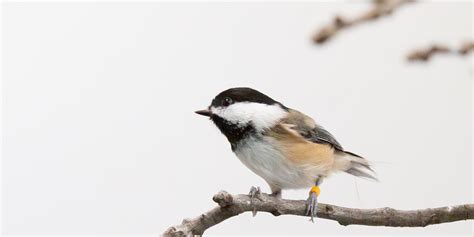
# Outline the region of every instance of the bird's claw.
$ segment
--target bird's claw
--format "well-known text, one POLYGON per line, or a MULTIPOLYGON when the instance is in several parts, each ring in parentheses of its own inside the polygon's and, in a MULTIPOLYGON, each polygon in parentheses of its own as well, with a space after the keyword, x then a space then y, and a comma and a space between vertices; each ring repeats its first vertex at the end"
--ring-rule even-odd
POLYGON ((306 202, 307 204, 307 210, 306 215, 308 216, 309 214, 310 218, 310 221, 314 223, 314 219, 317 215, 318 203, 317 199, 318 195, 316 192, 310 192, 309 196, 306 202))
POLYGON ((261 200, 260 197, 261 192, 260 187, 256 187, 252 186, 249 193, 251 204, 253 206, 252 215, 255 217, 257 213, 257 211, 254 203, 255 199, 257 199, 261 200))

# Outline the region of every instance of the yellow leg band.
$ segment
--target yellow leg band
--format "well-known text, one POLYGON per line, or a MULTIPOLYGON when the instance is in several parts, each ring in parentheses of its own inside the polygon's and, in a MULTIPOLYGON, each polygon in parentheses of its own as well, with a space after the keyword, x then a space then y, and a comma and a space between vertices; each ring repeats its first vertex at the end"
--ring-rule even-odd
POLYGON ((320 194, 320 190, 319 186, 313 186, 310 191, 310 193, 316 193, 317 196, 321 195, 320 194))

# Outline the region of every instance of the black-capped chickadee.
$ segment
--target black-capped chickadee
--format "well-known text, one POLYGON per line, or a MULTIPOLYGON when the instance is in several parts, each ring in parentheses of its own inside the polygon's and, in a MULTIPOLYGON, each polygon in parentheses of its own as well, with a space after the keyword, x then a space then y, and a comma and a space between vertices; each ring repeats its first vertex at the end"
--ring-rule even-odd
MULTIPOLYGON (((311 215, 311 220, 316 216, 317 206, 317 198, 320 192, 319 186, 323 179, 334 172, 341 171, 357 176, 376 180, 375 174, 366 159, 351 152, 345 151, 335 138, 329 132, 319 125, 310 117, 296 110, 289 108, 258 91, 250 88, 231 88, 220 93, 213 99, 211 105, 205 110, 195 111, 199 115, 208 116, 227 138, 231 145, 232 150, 244 165, 261 177, 269 184, 273 196, 281 197, 281 189, 298 189, 311 187, 307 201, 307 215, 311 215)), ((250 196, 258 195, 259 189, 252 187, 250 196)))

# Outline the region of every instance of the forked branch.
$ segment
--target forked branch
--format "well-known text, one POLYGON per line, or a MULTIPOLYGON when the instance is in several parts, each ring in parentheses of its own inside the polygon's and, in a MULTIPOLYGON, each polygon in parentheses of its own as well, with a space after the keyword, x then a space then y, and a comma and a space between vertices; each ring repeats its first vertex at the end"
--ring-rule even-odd
MULTIPOLYGON (((374 209, 361 209, 341 207, 333 205, 320 203, 318 207, 317 217, 321 218, 334 220, 344 226, 351 225, 385 226, 392 227, 423 227, 428 225, 474 219, 474 204, 470 204, 433 208, 414 210, 398 210, 386 207, 374 209)), ((232 195, 222 190, 213 197, 218 206, 195 218, 191 219, 186 219, 180 224, 167 229, 163 236, 177 236, 202 235, 205 230, 227 219, 245 212, 251 212, 254 207, 260 212, 267 212, 276 216, 283 215, 291 215, 306 216, 306 203, 302 200, 289 200, 276 198, 266 194, 260 194, 259 199, 254 201, 253 206, 248 195, 232 195)))

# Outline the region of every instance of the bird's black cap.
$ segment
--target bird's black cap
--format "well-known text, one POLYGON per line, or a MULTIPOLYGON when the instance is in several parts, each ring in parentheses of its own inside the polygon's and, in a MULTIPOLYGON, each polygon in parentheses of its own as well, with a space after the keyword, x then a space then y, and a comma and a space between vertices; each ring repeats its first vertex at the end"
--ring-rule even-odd
MULTIPOLYGON (((282 104, 274 100, 268 96, 254 89, 246 87, 237 87, 235 88, 231 88, 221 92, 212 100, 211 106, 217 107, 225 105, 229 102, 228 99, 230 99, 231 103, 242 102, 252 102, 266 104, 270 105, 277 104, 282 104)), ((283 104, 282 107, 287 108, 283 106, 283 104)))

